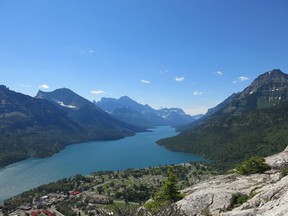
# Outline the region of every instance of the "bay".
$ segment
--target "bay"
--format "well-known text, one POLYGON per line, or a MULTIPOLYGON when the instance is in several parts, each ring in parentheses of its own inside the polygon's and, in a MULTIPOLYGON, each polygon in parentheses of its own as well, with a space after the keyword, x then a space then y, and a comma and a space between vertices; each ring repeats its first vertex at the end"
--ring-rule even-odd
POLYGON ((62 151, 48 158, 37 159, 33 158, 15 163, 0 169, 0 200, 4 200, 25 191, 50 182, 58 180, 65 177, 70 177, 77 174, 86 175, 96 171, 117 170, 121 170, 131 168, 142 168, 144 167, 200 161, 205 162, 209 161, 200 156, 188 153, 178 152, 174 152, 155 144, 158 139, 174 136, 178 133, 171 127, 165 126, 152 129, 152 132, 146 132, 138 133, 134 136, 124 138, 120 140, 106 141, 94 141, 77 144, 69 145, 62 151))

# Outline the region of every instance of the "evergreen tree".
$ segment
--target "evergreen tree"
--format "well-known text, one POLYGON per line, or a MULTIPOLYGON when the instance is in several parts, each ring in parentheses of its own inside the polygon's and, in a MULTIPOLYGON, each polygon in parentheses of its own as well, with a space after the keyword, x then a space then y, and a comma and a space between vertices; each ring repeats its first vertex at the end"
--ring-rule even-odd
POLYGON ((146 203, 145 207, 150 211, 154 213, 156 213, 160 211, 164 208, 170 206, 172 203, 177 201, 183 198, 183 196, 178 192, 176 184, 177 182, 177 178, 172 166, 168 166, 168 176, 165 180, 163 185, 160 190, 160 192, 159 190, 153 198, 155 200, 147 203, 146 203))
POLYGON ((271 168, 269 167, 268 163, 267 165, 264 158, 263 157, 253 156, 247 160, 243 162, 243 164, 238 167, 237 166, 237 171, 242 175, 246 175, 258 173, 263 173, 271 168))
POLYGON ((175 174, 172 166, 169 166, 168 169, 168 175, 167 179, 165 179, 164 183, 161 189, 157 194, 155 198, 157 200, 155 201, 166 202, 175 202, 181 199, 180 194, 180 192, 178 192, 176 184, 177 180, 176 174, 175 174))

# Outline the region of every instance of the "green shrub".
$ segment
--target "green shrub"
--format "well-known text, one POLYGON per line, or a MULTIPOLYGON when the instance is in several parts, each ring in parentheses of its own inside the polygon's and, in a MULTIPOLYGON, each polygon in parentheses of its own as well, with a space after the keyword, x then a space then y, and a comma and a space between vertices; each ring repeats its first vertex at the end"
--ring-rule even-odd
POLYGON ((280 173, 281 177, 282 178, 288 175, 288 167, 284 167, 286 168, 282 168, 280 173))
POLYGON ((211 216, 212 214, 210 212, 209 208, 206 208, 202 210, 201 215, 206 216, 211 216))
POLYGON ((232 210, 232 209, 241 205, 246 202, 249 198, 249 196, 245 194, 239 193, 233 193, 232 196, 230 204, 230 207, 228 209, 232 210))
POLYGON ((236 168, 239 174, 244 175, 248 175, 258 173, 263 173, 268 170, 270 169, 270 167, 269 165, 265 163, 265 159, 263 157, 253 156, 247 160, 243 162, 244 163, 236 168))

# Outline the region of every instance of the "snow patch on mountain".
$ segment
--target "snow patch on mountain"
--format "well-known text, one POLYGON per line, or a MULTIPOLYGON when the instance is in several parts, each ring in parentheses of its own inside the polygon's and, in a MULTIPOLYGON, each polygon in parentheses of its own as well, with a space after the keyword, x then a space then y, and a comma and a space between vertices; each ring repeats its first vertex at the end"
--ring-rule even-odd
POLYGON ((62 101, 56 101, 59 105, 67 108, 73 109, 77 109, 77 106, 69 105, 64 104, 62 101))

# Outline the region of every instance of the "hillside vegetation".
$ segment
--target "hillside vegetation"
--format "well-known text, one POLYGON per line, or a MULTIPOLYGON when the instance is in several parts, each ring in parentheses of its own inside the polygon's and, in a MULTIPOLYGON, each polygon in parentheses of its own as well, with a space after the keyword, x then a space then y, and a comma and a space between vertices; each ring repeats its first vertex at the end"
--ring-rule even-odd
POLYGON ((286 102, 269 109, 263 109, 238 116, 233 116, 211 119, 190 131, 178 135, 172 138, 164 139, 157 142, 157 143, 175 151, 186 151, 200 154, 214 161, 216 166, 221 169, 231 168, 236 164, 254 155, 263 156, 267 156, 277 152, 283 151, 288 144, 287 129, 288 131, 288 103, 286 102))
POLYGON ((175 137, 160 140, 157 143, 175 151, 179 151, 190 152, 202 155, 214 161, 214 165, 221 169, 231 168, 236 164, 254 155, 263 156, 267 156, 284 150, 288 143, 288 139, 286 135, 288 131, 288 75, 278 69, 274 69, 259 76, 246 88, 241 92, 232 95, 206 114, 196 125, 175 137))
MULTIPOLYGON (((47 184, 23 193, 21 195, 5 201, 2 213, 10 213, 10 215, 17 212, 17 208, 22 205, 29 205, 34 209, 48 209, 53 212, 57 209, 60 212, 65 215, 103 215, 107 215, 107 211, 112 211, 116 215, 137 216, 138 208, 151 198, 154 198, 153 206, 148 207, 153 213, 148 215, 170 215, 179 216, 179 210, 172 208, 171 210, 167 208, 171 203, 180 199, 178 189, 185 188, 211 176, 217 174, 211 168, 198 163, 187 163, 178 165, 153 167, 141 169, 131 169, 120 171, 98 171, 89 176, 84 176, 78 175, 47 184), (167 213, 157 214, 163 210, 167 213), (172 210, 173 214, 168 214, 172 210)), ((33 210, 30 210, 25 212, 30 215, 33 210)), ((138 214, 143 216, 148 214, 138 214)))
POLYGON ((143 128, 131 125, 114 118, 97 107, 93 103, 64 88, 64 93, 67 92, 71 94, 62 96, 68 101, 60 101, 61 105, 44 99, 35 98, 9 90, 6 86, 0 85, 0 167, 31 157, 48 157, 61 150, 67 145, 92 140, 108 140, 119 139, 124 137, 133 135, 137 132, 145 130, 143 128), (68 102, 73 102, 73 106, 68 102), (80 107, 76 109, 70 107, 76 107, 80 107))

